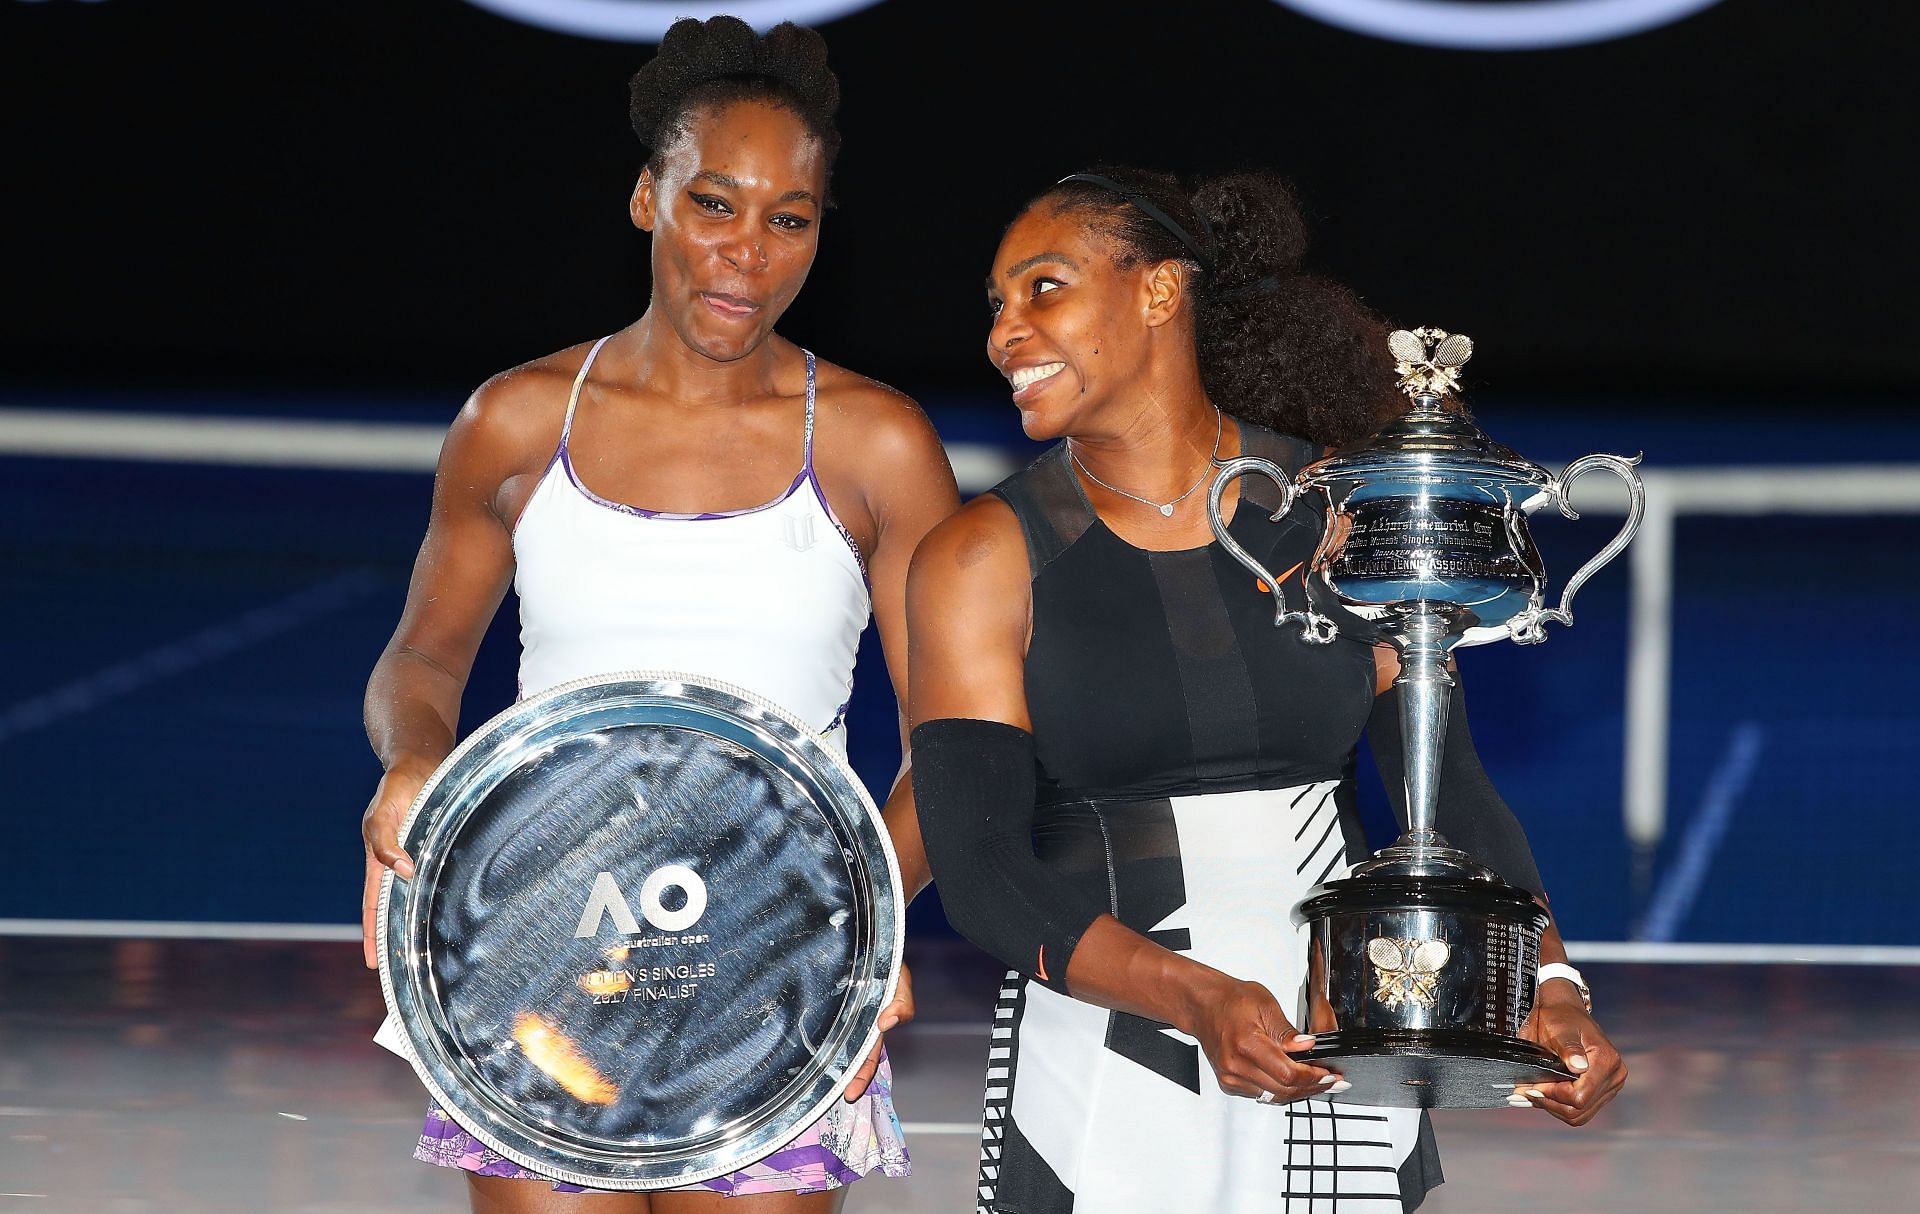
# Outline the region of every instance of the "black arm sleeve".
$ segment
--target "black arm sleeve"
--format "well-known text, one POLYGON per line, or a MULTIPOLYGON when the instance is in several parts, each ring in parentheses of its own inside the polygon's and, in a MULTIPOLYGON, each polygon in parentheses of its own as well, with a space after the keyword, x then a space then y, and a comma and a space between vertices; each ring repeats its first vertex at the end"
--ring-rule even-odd
POLYGON ((1036 786, 1035 741, 1027 731, 999 722, 945 717, 918 725, 910 736, 913 790, 927 858, 949 921, 966 938, 1013 969, 1025 973, 1064 994, 1069 960, 1087 926, 1108 909, 1081 895, 1035 857, 1032 836, 1036 786))
MULTIPOLYGON (((1477 755, 1469 729, 1463 690, 1457 680, 1449 695, 1448 718, 1441 763, 1435 828, 1455 847, 1467 852, 1511 883, 1538 895, 1545 891, 1524 830, 1489 779, 1477 755)), ((1367 730, 1369 743, 1400 824, 1405 827, 1407 820, 1400 694, 1396 687, 1376 697, 1367 730)))

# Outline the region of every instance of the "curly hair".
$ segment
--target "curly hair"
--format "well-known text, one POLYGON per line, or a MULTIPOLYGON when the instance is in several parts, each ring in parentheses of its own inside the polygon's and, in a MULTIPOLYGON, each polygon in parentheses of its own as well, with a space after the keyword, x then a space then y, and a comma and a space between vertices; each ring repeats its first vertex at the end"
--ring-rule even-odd
POLYGON ((1091 225, 1114 247, 1116 263, 1123 269, 1175 259, 1187 266, 1198 364, 1207 394, 1224 412, 1243 420, 1333 447, 1367 435, 1403 409, 1386 343, 1387 327, 1349 288, 1300 270, 1307 245, 1306 225, 1288 183, 1268 173, 1244 172, 1203 179, 1190 191, 1172 174, 1112 166, 1095 171, 1125 192, 1084 180, 1069 180, 1045 191, 1028 206, 1051 205, 1054 213, 1085 212, 1091 225), (1130 198, 1144 200, 1183 230, 1178 234, 1130 198))
POLYGON ((634 133, 649 152, 648 167, 657 171, 661 156, 687 134, 691 116, 705 107, 755 99, 792 112, 820 141, 829 175, 840 146, 840 135, 833 121, 839 105, 839 83, 827 64, 826 44, 818 31, 786 21, 762 35, 738 17, 720 16, 705 21, 684 17, 669 28, 654 58, 636 72, 629 83, 629 116, 634 133))

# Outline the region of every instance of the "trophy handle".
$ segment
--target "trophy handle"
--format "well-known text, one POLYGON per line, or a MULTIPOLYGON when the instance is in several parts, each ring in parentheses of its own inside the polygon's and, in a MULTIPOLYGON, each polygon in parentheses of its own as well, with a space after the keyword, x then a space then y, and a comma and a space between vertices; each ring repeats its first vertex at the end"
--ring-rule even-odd
POLYGON ((1645 488, 1635 467, 1643 458, 1641 454, 1630 458, 1604 454, 1589 454, 1570 463, 1548 490, 1564 516, 1570 519, 1580 518, 1568 500, 1571 485, 1578 477, 1591 470, 1600 469, 1617 474, 1626 484, 1629 495, 1628 516, 1620 531, 1592 558, 1575 573, 1566 585, 1558 607, 1535 613, 1514 622, 1512 634, 1514 642, 1524 644, 1537 643, 1545 639, 1545 623, 1554 621, 1570 626, 1572 622, 1571 604, 1578 589, 1596 572, 1624 550, 1637 531, 1645 511, 1645 488))
POLYGON ((1269 517, 1269 521, 1279 521, 1290 512, 1299 494, 1299 487, 1273 462, 1259 457, 1244 456, 1223 463, 1210 488, 1207 503, 1208 518, 1215 537, 1235 560, 1251 571, 1270 589, 1275 601, 1275 628, 1290 622, 1302 623, 1305 640, 1322 644, 1331 642, 1337 634, 1333 621, 1314 612, 1310 602, 1304 611, 1289 611, 1281 582, 1245 550, 1231 535, 1222 513, 1222 501, 1229 483, 1241 475, 1257 472, 1271 479, 1281 490, 1281 504, 1269 517))

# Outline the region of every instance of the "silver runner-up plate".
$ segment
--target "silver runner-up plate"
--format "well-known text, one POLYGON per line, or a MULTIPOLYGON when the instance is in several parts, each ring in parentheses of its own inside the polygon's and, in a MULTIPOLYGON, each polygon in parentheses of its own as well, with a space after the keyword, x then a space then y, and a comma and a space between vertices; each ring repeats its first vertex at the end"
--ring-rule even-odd
POLYGON ((378 922, 381 986, 425 1087, 464 1128, 507 1158, 554 1179, 597 1189, 646 1190, 686 1185, 732 1172, 777 1150, 823 1114, 876 1042, 878 1018, 896 990, 904 926, 898 863, 876 807, 844 758, 784 710, 744 690, 668 671, 616 674, 568 683, 514 705, 474 733, 437 769, 412 807, 400 837, 417 866, 414 880, 385 875, 378 922))

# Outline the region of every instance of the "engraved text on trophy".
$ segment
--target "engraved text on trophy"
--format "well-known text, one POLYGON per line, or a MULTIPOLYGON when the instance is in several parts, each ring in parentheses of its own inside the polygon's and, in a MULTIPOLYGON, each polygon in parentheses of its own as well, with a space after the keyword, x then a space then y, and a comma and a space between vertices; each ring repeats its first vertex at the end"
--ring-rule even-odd
POLYGON ((1469 604, 1499 595, 1513 582, 1531 576, 1510 545, 1501 508, 1494 503, 1398 496, 1375 498, 1348 508, 1341 521, 1348 523, 1338 551, 1327 567, 1327 578, 1344 597, 1365 603, 1388 604, 1432 599, 1469 604))

